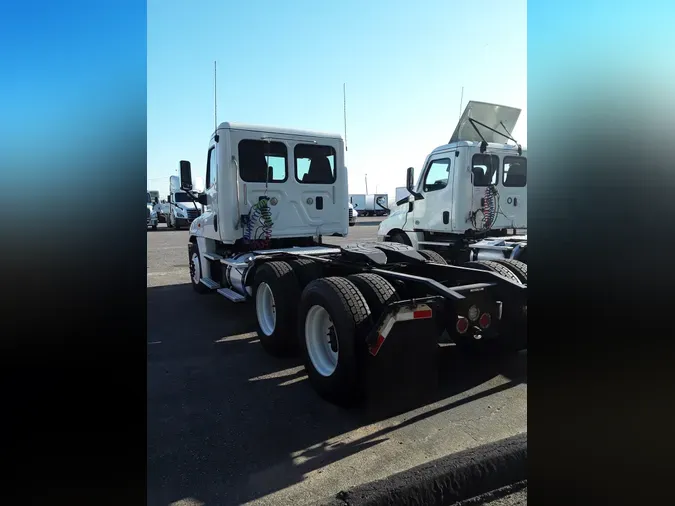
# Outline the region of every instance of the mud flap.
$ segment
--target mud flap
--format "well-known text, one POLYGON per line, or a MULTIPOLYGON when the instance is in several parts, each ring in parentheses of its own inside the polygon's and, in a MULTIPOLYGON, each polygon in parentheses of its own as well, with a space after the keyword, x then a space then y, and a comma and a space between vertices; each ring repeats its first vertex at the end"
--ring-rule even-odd
POLYGON ((438 342, 441 332, 441 315, 438 297, 421 299, 392 303, 380 318, 367 340, 368 352, 365 358, 362 371, 366 410, 371 415, 380 417, 390 416, 419 407, 433 400, 438 390, 438 342))

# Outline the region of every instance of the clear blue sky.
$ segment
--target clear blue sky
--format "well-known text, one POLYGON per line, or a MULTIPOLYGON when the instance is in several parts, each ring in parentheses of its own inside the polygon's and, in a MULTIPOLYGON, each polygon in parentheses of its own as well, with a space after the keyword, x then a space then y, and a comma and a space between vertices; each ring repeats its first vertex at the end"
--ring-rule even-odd
POLYGON ((461 89, 464 85, 464 105, 470 99, 514 106, 524 109, 513 136, 526 146, 527 50, 526 0, 460 2, 444 0, 399 1, 385 0, 327 2, 263 0, 230 1, 216 0, 149 0, 147 13, 148 125, 148 189, 168 190, 168 177, 177 172, 179 159, 189 159, 193 165, 193 176, 204 175, 207 145, 213 129, 213 61, 218 61, 218 122, 233 121, 343 133, 343 82, 347 87, 347 159, 351 193, 365 192, 364 175, 368 173, 368 190, 393 193, 396 186, 403 186, 408 165, 419 171, 427 152, 448 140, 458 119, 461 89))

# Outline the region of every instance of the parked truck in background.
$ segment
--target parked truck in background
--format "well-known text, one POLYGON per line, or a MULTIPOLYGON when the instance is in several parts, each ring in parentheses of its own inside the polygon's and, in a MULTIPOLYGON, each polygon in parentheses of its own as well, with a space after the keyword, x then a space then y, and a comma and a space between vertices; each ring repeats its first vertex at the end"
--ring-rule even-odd
POLYGON ((354 208, 360 216, 363 216, 366 208, 366 194, 349 194, 349 200, 354 208))
POLYGON ((370 216, 383 216, 388 215, 390 211, 388 204, 388 194, 381 194, 370 194, 366 195, 365 200, 365 215, 370 216))
POLYGON ((480 102, 470 101, 467 105, 448 144, 437 147, 427 157, 415 183, 413 167, 408 169, 406 186, 410 196, 396 208, 379 226, 378 237, 380 241, 401 243, 419 249, 431 250, 443 256, 446 261, 459 265, 471 261, 487 261, 483 267, 499 272, 503 269, 505 261, 519 278, 526 278, 527 235, 518 232, 527 230, 527 154, 511 135, 521 111, 516 108, 480 102))
MULTIPOLYGON (((519 270, 505 261, 499 273, 480 260, 462 266, 450 265, 436 252, 387 241, 338 246, 323 244, 324 236, 346 237, 348 230, 348 182, 344 159, 344 143, 341 135, 222 122, 206 144, 205 191, 197 194, 192 188, 192 169, 189 161, 180 161, 181 191, 205 207, 205 212, 191 223, 187 248, 190 280, 195 291, 201 294, 215 292, 234 303, 254 301, 258 335, 264 350, 275 356, 300 351, 310 383, 321 396, 336 403, 351 403, 363 394, 364 378, 377 376, 378 368, 405 371, 413 364, 432 380, 437 374, 436 360, 440 336, 447 336, 465 350, 513 352, 527 347, 527 283, 516 274, 519 270)), ((381 384, 380 395, 396 395, 411 384, 411 377, 398 373, 381 384)), ((198 318, 191 321, 192 327, 200 324, 198 318)))
POLYGON ((179 176, 170 176, 170 191, 168 197, 168 214, 166 217, 167 227, 178 230, 182 228, 187 228, 197 217, 201 215, 201 205, 193 201, 185 191, 181 190, 181 184, 179 176))
POLYGON ((158 225, 158 220, 157 215, 154 209, 153 200, 151 196, 151 192, 146 192, 146 228, 151 227, 153 231, 156 230, 158 225))

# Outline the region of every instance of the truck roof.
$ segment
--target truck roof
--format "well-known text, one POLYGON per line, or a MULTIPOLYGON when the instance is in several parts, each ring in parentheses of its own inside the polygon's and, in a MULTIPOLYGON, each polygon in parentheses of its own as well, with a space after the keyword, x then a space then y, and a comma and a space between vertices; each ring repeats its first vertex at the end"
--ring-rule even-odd
MULTIPOLYGON (((459 147, 479 147, 481 143, 472 141, 458 141, 436 147, 430 154, 435 154, 454 150, 459 147)), ((498 150, 511 150, 517 153, 517 146, 509 144, 497 143, 488 143, 488 149, 498 150)), ((523 147, 523 152, 527 151, 523 147)))
POLYGON ((266 133, 308 137, 318 137, 336 139, 342 140, 342 136, 339 134, 316 131, 302 130, 278 127, 266 126, 233 122, 224 122, 219 124, 218 129, 238 130, 262 132, 266 133))

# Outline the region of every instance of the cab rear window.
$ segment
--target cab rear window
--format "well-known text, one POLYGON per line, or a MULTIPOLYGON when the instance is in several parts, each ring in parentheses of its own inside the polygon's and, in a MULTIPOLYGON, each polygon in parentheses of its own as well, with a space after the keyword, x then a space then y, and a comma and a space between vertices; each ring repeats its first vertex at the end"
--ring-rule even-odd
POLYGON ((517 156, 506 156, 503 160, 503 186, 508 187, 525 187, 527 182, 527 160, 525 157, 517 156))
POLYGON ((297 144, 294 149, 295 169, 295 176, 297 181, 304 184, 333 184, 336 180, 336 151, 332 146, 328 146, 304 144, 297 144))
POLYGON ((277 183, 286 181, 288 173, 287 152, 287 147, 283 142, 245 139, 239 142, 238 146, 239 156, 238 160, 240 176, 242 180, 248 182, 277 183))

